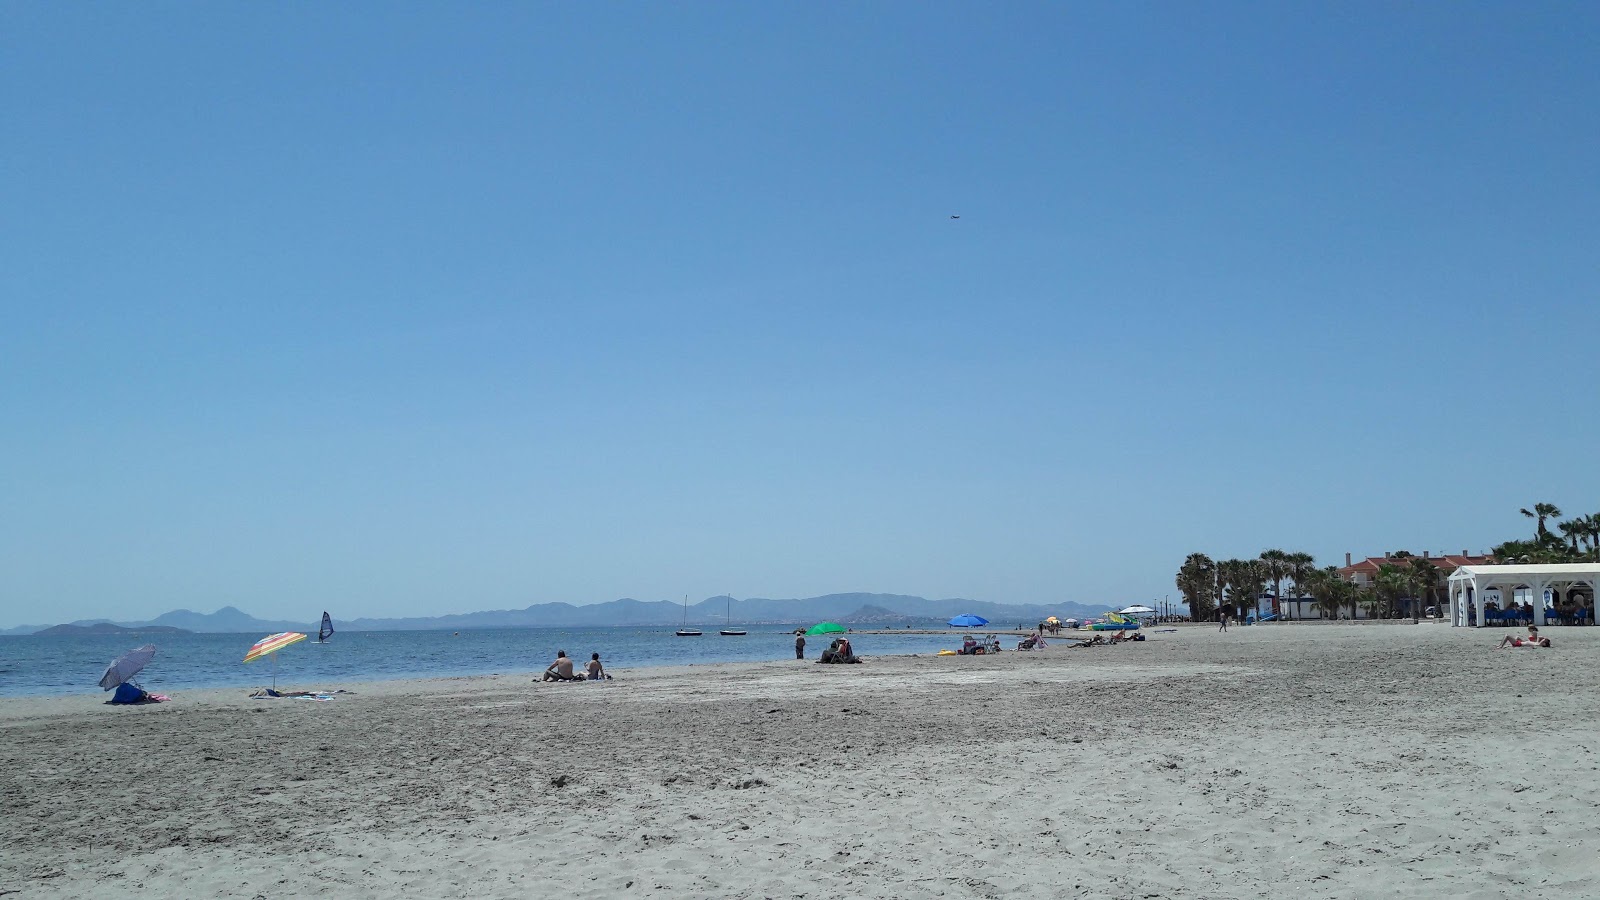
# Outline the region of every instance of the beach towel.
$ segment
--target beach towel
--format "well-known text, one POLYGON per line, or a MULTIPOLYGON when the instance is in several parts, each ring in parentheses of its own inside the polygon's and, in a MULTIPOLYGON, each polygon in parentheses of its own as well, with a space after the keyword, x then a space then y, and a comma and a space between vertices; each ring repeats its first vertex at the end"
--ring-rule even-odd
POLYGON ((350 694, 354 692, 340 689, 331 692, 325 691, 280 691, 270 688, 257 690, 249 695, 253 699, 285 698, 324 701, 333 699, 336 694, 350 694))

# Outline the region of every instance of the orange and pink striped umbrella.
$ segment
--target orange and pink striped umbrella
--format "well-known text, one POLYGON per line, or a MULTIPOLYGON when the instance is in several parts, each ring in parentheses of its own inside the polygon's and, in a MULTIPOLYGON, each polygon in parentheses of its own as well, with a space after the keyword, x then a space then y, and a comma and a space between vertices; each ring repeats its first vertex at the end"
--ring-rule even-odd
POLYGON ((267 636, 254 644, 245 656, 243 662, 247 663, 273 653, 283 648, 307 639, 307 635, 303 633, 291 632, 284 632, 267 636))

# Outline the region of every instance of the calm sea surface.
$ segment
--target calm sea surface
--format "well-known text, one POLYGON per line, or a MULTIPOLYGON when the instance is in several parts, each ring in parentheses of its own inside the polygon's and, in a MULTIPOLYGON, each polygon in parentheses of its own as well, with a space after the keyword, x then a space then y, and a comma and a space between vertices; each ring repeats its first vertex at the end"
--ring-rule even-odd
MULTIPOLYGON (((393 679, 542 671, 562 648, 581 665, 592 652, 599 652, 606 667, 620 675, 630 668, 701 663, 793 659, 793 626, 744 626, 750 633, 743 637, 722 637, 711 627, 699 638, 678 638, 669 627, 564 628, 449 631, 338 632, 326 645, 317 645, 314 638, 279 651, 277 666, 279 687, 334 689, 348 683, 393 679)), ((135 679, 144 689, 159 692, 181 689, 266 685, 272 677, 271 661, 240 662, 251 645, 265 634, 152 634, 0 637, 0 696, 100 693, 97 682, 112 658, 148 642, 159 648, 151 664, 135 679)), ((959 646, 961 638, 948 635, 861 635, 852 637, 853 648, 860 655, 926 653, 959 646)), ((807 657, 815 660, 829 639, 808 637, 807 657)))

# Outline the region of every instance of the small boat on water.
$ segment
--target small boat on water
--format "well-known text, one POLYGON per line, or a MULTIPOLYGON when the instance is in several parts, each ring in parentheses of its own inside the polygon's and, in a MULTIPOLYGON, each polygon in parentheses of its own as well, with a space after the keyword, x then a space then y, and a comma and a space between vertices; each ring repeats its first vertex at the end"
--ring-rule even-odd
POLYGON ((728 627, 724 627, 719 633, 723 636, 744 636, 748 633, 743 629, 738 629, 731 627, 731 594, 728 599, 727 611, 725 615, 725 619, 728 623, 728 627))
POLYGON ((684 611, 684 625, 676 631, 676 636, 683 637, 702 636, 702 632, 697 629, 692 629, 687 626, 687 603, 688 597, 686 594, 683 607, 684 611))
POLYGON ((331 622, 331 618, 328 612, 324 611, 319 629, 317 643, 327 643, 329 638, 334 634, 334 629, 331 622))

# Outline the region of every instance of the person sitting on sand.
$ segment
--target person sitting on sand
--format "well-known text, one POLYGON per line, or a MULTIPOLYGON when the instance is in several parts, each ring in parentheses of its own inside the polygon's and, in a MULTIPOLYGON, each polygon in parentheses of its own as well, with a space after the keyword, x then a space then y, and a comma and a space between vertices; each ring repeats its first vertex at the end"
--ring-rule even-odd
POLYGON ((542 681, 571 681, 578 680, 573 673, 573 664, 571 659, 567 657, 564 650, 558 650, 557 659, 545 670, 542 681))
POLYGON ((1507 646, 1518 647, 1540 647, 1547 648, 1551 646, 1550 638, 1544 638, 1539 635, 1537 626, 1528 625, 1529 634, 1528 638, 1519 638, 1513 635, 1506 635, 1496 649, 1500 649, 1507 646))
POLYGON ((860 663, 860 659, 855 656, 847 638, 842 638, 834 640, 821 656, 818 663, 829 664, 860 663))
POLYGON ((823 651, 819 659, 819 663, 829 664, 834 662, 840 643, 839 639, 835 638, 830 643, 823 651))
POLYGON ((587 676, 588 680, 603 680, 608 677, 605 673, 598 652, 594 652, 586 666, 587 676))
POLYGON ((958 653, 962 655, 972 655, 978 647, 977 641, 970 636, 965 639, 961 648, 958 653))

